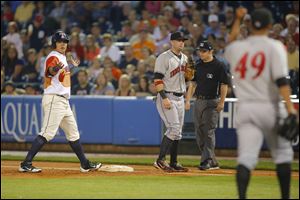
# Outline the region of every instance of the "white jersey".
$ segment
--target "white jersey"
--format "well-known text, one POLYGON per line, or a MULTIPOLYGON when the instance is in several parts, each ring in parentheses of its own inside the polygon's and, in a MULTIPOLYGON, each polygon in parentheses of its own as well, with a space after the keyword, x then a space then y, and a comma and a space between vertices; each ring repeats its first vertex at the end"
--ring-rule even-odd
POLYGON ((282 43, 279 41, 269 38, 266 36, 251 36, 244 40, 234 42, 227 47, 225 51, 225 57, 229 62, 233 76, 233 83, 235 86, 235 93, 239 101, 259 101, 278 102, 280 98, 277 85, 275 83, 278 78, 288 77, 287 53, 282 43))
POLYGON ((164 75, 164 78, 162 79, 164 83, 164 90, 166 91, 180 93, 184 93, 186 90, 185 75, 185 69, 187 66, 188 59, 186 55, 182 53, 181 54, 181 58, 180 58, 174 54, 171 50, 167 50, 158 56, 155 63, 155 67, 154 72, 160 73, 164 75))
POLYGON ((51 51, 47 57, 44 64, 44 94, 55 94, 62 95, 69 99, 70 97, 71 80, 70 77, 70 69, 67 62, 66 57, 66 56, 56 51, 51 51), (49 67, 51 67, 56 66, 58 62, 59 62, 63 63, 64 67, 58 71, 58 72, 55 76, 51 76, 48 72, 49 67))

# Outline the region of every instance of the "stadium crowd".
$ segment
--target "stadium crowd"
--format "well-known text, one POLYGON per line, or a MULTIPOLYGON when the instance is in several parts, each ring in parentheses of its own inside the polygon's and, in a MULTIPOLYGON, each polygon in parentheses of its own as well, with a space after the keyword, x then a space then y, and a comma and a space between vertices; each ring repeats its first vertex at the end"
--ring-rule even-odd
MULTIPOLYGON (((68 53, 81 60, 80 67, 72 69, 72 95, 101 95, 134 96, 142 97, 155 95, 155 89, 153 84, 154 66, 156 57, 161 53, 169 48, 169 37, 171 32, 181 31, 190 39, 185 42, 184 53, 198 59, 195 50, 200 41, 206 39, 213 43, 215 56, 227 63, 223 56, 224 50, 228 42, 228 36, 235 18, 235 9, 241 6, 247 8, 249 14, 254 8, 267 7, 273 12, 274 24, 269 36, 282 42, 286 47, 291 80, 292 93, 299 98, 299 1, 293 1, 204 1, 90 1, 84 2, 65 1, 1 1, 1 95, 18 95, 22 94, 33 95, 41 94, 43 90, 43 72, 45 58, 51 50, 50 42, 52 34, 59 30, 66 32, 71 38, 68 47, 68 53)), ((244 18, 240 28, 239 40, 246 38, 250 32, 251 17, 248 13, 244 18)), ((234 97, 233 89, 230 91, 228 97, 234 97)))

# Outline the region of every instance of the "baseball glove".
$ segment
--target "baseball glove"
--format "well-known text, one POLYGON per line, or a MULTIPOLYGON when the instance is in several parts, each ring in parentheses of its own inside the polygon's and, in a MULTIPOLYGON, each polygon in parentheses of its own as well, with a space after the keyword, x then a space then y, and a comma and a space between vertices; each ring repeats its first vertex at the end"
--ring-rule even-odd
POLYGON ((292 141, 296 140, 298 135, 299 135, 299 122, 296 114, 289 114, 288 117, 285 118, 283 122, 284 123, 280 125, 278 130, 278 134, 284 138, 286 138, 288 140, 292 141))
POLYGON ((194 77, 195 71, 195 64, 191 56, 188 58, 188 62, 187 65, 185 69, 185 78, 187 81, 191 81, 194 77))

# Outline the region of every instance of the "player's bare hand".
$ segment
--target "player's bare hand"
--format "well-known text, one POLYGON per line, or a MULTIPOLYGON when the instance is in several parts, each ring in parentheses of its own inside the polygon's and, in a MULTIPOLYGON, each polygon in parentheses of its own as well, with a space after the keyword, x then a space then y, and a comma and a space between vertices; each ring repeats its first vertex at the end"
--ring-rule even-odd
POLYGON ((239 19, 243 19, 243 18, 247 13, 247 9, 243 7, 240 7, 236 9, 236 17, 239 19))
POLYGON ((186 101, 185 104, 185 110, 190 110, 190 101, 186 101))
POLYGON ((76 58, 75 58, 72 56, 70 56, 70 62, 73 66, 78 67, 80 63, 80 60, 76 58))
POLYGON ((217 112, 221 112, 223 110, 224 106, 224 102, 219 102, 216 108, 217 112))
POLYGON ((171 103, 169 99, 167 98, 166 98, 162 100, 163 106, 165 109, 171 109, 171 103))

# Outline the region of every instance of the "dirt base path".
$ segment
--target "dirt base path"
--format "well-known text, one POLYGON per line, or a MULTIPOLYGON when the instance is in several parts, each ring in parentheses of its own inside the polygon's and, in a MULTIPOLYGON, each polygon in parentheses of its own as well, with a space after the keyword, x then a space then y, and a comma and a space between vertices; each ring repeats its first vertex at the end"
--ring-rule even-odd
MULTIPOLYGON (((149 165, 125 165, 134 168, 134 172, 108 172, 98 171, 86 173, 81 173, 79 170, 79 163, 48 162, 34 162, 34 166, 42 168, 42 173, 24 173, 18 172, 20 161, 1 161, 1 177, 7 177, 30 178, 34 177, 45 178, 73 177, 100 176, 167 176, 227 176, 231 176, 235 175, 235 170, 231 169, 222 169, 201 171, 195 167, 189 167, 189 171, 187 172, 166 173, 149 165)), ((276 176, 276 171, 255 170, 251 175, 258 176, 276 176)), ((292 172, 292 177, 298 179, 299 179, 299 172, 292 172)))

